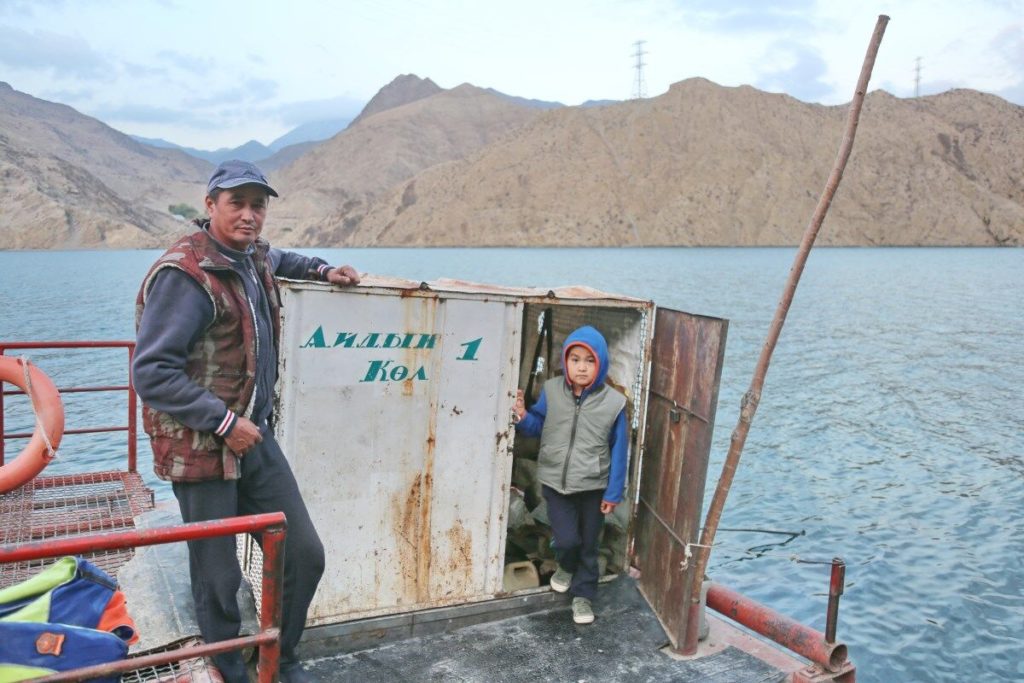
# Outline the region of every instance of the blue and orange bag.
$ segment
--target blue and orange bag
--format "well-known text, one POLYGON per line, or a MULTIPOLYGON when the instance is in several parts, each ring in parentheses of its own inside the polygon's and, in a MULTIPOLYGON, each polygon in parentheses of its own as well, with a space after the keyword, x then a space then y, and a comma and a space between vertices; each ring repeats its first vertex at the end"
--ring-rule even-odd
MULTIPOLYGON (((127 657, 128 645, 138 641, 134 623, 127 612, 124 595, 110 576, 86 560, 69 556, 62 558, 28 580, 0 590, 0 683, 12 683, 81 667, 121 660, 127 657)), ((98 680, 116 683, 121 676, 114 675, 98 680)))

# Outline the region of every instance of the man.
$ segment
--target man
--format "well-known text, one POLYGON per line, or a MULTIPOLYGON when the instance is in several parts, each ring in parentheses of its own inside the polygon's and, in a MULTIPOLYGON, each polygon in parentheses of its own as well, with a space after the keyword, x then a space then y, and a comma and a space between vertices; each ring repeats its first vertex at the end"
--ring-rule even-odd
MULTIPOLYGON (((199 230, 178 240, 151 268, 137 295, 137 345, 133 365, 134 385, 144 404, 144 427, 151 438, 156 476, 171 481, 185 523, 282 510, 288 521, 281 640, 281 680, 287 683, 305 683, 314 679, 297 661, 295 649, 304 628, 307 612, 324 568, 324 550, 270 424, 279 344, 279 296, 274 276, 323 281, 345 286, 359 284, 359 275, 351 266, 331 267, 325 261, 271 248, 260 236, 271 196, 278 196, 259 168, 238 160, 223 162, 210 177, 205 200, 208 220, 195 220, 199 230)), ((233 537, 197 540, 189 543, 191 581, 198 622, 204 639, 209 643, 238 636, 240 624, 236 594, 241 578, 233 537)), ((248 683, 247 673, 239 652, 214 657, 227 683, 248 683)))

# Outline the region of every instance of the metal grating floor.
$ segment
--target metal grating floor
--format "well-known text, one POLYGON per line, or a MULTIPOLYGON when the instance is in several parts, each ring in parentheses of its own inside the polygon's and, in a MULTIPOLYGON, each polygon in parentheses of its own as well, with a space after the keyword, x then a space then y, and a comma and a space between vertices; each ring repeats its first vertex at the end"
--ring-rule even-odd
MULTIPOLYGON (((157 667, 147 667, 130 671, 122 674, 120 683, 223 683, 223 679, 220 673, 208 658, 190 658, 157 667)), ((150 654, 193 646, 202 643, 201 639, 193 638, 145 654, 150 654)))
MULTIPOLYGON (((139 473, 111 471, 86 474, 40 477, 11 492, 0 495, 0 544, 21 544, 85 534, 134 528, 134 517, 154 507, 153 492, 145 486, 139 473)), ((54 559, 0 564, 0 589, 29 578, 54 559)), ((132 557, 132 550, 89 552, 84 557, 115 577, 119 568, 132 557)))

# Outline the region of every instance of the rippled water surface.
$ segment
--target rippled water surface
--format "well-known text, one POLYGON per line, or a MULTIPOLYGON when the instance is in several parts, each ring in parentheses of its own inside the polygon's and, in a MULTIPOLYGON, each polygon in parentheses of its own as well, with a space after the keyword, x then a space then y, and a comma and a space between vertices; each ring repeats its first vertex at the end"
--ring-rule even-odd
MULTIPOLYGON (((839 637, 848 643, 861 681, 1024 681, 1024 252, 988 249, 816 249, 810 259, 773 361, 721 527, 800 532, 796 537, 758 532, 721 531, 710 568, 712 577, 819 629, 824 627, 828 568, 815 562, 842 556, 847 562, 847 587, 841 603, 839 637)), ((660 305, 730 319, 710 478, 712 487, 795 250, 789 249, 514 250, 362 250, 316 252, 332 260, 351 262, 361 270, 416 279, 445 277, 548 287, 573 283, 653 299, 660 305)), ((0 252, 0 340, 130 339, 136 288, 157 251, 114 252, 0 252)), ((102 377, 124 354, 110 351, 100 365, 64 354, 32 354, 62 384, 102 377)), ((124 438, 98 436, 65 441, 64 461, 121 464, 124 438)), ((68 397, 69 422, 87 411, 80 397, 68 397)), ((112 410, 122 410, 122 399, 102 398, 112 410)), ((148 472, 148 451, 140 468, 148 472)), ((153 480, 162 497, 168 490, 153 480)))

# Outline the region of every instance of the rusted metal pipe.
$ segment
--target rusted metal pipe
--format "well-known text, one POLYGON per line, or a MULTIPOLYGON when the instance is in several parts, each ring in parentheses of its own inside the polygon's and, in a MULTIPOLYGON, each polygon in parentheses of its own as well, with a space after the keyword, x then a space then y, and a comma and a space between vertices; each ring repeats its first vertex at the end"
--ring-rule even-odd
POLYGON ((825 635, 769 608, 733 590, 717 584, 711 584, 707 593, 707 606, 796 653, 832 671, 837 671, 847 662, 847 646, 842 643, 826 641, 825 635))
POLYGON ((284 550, 286 539, 286 518, 282 511, 151 529, 138 529, 94 535, 41 541, 24 544, 7 544, 0 546, 0 563, 16 562, 79 554, 89 551, 113 550, 245 533, 260 533, 263 547, 262 588, 263 599, 260 612, 260 633, 253 635, 62 672, 38 680, 47 682, 78 681, 151 666, 155 666, 194 657, 206 656, 259 645, 259 683, 274 683, 278 677, 280 654, 280 627, 282 615, 284 550))
MULTIPOLYGON (((262 568, 262 599, 260 617, 260 629, 267 630, 280 627, 283 611, 284 558, 285 542, 285 528, 278 526, 269 529, 262 534, 263 561, 262 568)), ((276 639, 259 649, 258 668, 258 683, 275 683, 279 669, 280 651, 280 641, 276 639)))
POLYGON ((161 666, 186 659, 205 657, 250 647, 258 647, 262 650, 279 641, 279 629, 271 629, 254 635, 181 648, 144 656, 130 658, 53 674, 40 678, 33 679, 34 683, 52 683, 88 680, 134 670, 161 666))
POLYGON ((103 550, 113 550, 245 533, 256 533, 278 526, 282 527, 286 525, 284 513, 276 512, 180 525, 165 528, 141 529, 42 541, 22 544, 0 544, 0 563, 23 561, 68 555, 74 555, 103 550))
MULTIPOLYGON (((85 387, 58 387, 59 394, 71 393, 127 391, 128 426, 114 427, 81 428, 65 430, 64 434, 83 434, 126 431, 128 440, 128 472, 137 472, 137 405, 138 401, 131 375, 131 365, 136 345, 134 341, 55 341, 53 342, 0 342, 0 356, 5 355, 8 350, 21 351, 30 350, 123 348, 127 349, 128 359, 128 384, 85 387)), ((19 390, 0 391, 0 466, 4 465, 6 440, 30 438, 33 432, 19 433, 6 433, 4 422, 4 396, 24 394, 19 390)))
POLYGON ((845 563, 841 558, 837 557, 832 559, 832 566, 830 580, 829 597, 826 620, 825 637, 826 641, 830 643, 835 642, 837 627, 840 596, 844 593, 845 575, 845 563))
MULTIPOLYGON (((119 427, 110 426, 106 427, 98 427, 67 429, 64 432, 65 435, 74 434, 89 434, 100 433, 123 432, 129 431, 129 427, 119 427)), ((10 432, 3 435, 3 440, 29 439, 34 435, 34 431, 26 432, 10 432)))
POLYGON ((127 390, 128 408, 128 471, 133 473, 137 472, 137 396, 134 385, 132 373, 132 367, 135 349, 135 345, 133 342, 128 348, 128 386, 127 390))

